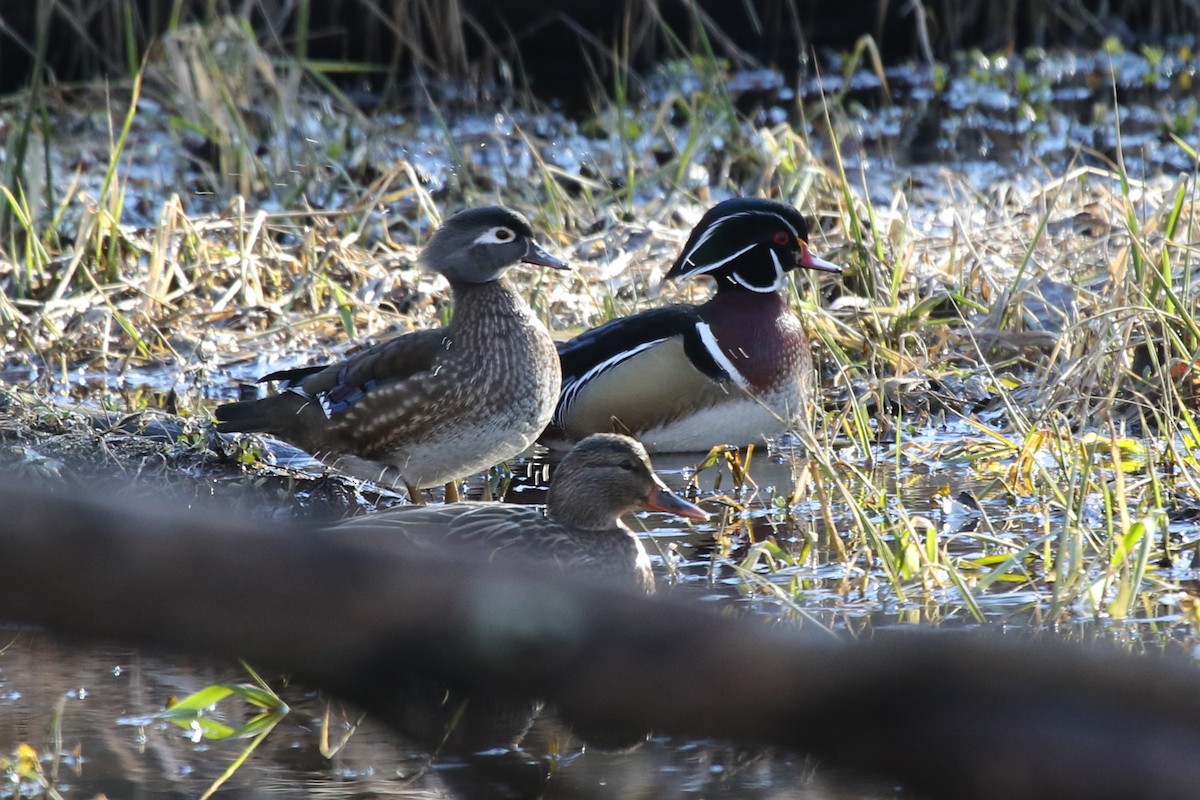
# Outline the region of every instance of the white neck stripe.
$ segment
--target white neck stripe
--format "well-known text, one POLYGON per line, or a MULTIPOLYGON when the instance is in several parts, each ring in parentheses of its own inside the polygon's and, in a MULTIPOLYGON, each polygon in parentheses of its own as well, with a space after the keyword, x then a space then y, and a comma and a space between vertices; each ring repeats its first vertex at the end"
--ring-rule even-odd
POLYGON ((749 390, 749 382, 735 366, 729 357, 723 352, 710 327, 707 323, 701 321, 696 323, 696 330, 706 350, 713 359, 730 377, 736 384, 744 390, 749 390))

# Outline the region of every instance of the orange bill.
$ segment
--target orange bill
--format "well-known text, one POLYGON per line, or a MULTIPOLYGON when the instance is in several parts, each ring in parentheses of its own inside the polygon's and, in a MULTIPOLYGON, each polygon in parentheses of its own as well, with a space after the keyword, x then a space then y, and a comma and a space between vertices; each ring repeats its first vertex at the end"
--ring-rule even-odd
POLYGON ((642 503, 642 508, 673 514, 690 519, 699 520, 706 520, 709 515, 704 510, 673 493, 664 485, 660 482, 658 487, 642 503))

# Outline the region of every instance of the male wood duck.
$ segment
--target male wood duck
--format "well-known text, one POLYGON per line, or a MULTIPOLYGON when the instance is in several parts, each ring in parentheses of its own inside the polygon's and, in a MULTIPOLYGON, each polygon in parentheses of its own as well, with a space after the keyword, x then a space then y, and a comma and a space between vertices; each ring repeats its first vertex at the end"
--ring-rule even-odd
POLYGON ((347 520, 333 529, 357 535, 359 542, 371 547, 397 547, 398 535, 403 543, 458 548, 485 554, 488 558, 543 561, 602 580, 654 592, 654 583, 647 554, 636 536, 619 518, 637 507, 661 511, 700 521, 708 517, 703 510, 672 493, 654 472, 646 451, 636 440, 617 434, 594 434, 575 445, 553 472, 545 516, 532 507, 501 503, 465 502, 434 506, 403 506, 347 520))
POLYGON ((704 451, 719 443, 746 445, 780 434, 803 417, 813 392, 812 356, 804 331, 781 291, 788 271, 801 267, 838 273, 842 269, 809 251, 807 226, 799 211, 790 205, 765 199, 739 198, 718 203, 701 218, 666 277, 674 279, 707 274, 716 280, 716 294, 702 305, 677 304, 614 320, 558 346, 564 380, 554 419, 541 440, 554 447, 600 431, 619 431, 639 438, 650 452, 704 451))
POLYGON ((417 503, 416 490, 446 483, 511 458, 532 444, 551 417, 560 384, 560 366, 550 334, 503 274, 518 262, 564 269, 568 266, 536 244, 530 223, 520 214, 497 206, 466 210, 446 219, 419 254, 419 264, 448 278, 455 312, 448 327, 401 335, 338 363, 274 372, 259 381, 280 381, 281 392, 264 399, 227 404, 216 408, 217 429, 222 432, 263 432, 297 445, 341 472, 388 485, 404 483, 417 503))

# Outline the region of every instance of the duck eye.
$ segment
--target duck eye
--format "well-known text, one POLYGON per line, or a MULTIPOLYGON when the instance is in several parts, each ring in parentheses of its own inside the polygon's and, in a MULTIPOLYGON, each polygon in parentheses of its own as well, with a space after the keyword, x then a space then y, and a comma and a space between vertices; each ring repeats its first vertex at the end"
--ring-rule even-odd
POLYGON ((775 233, 773 237, 773 242, 777 245, 783 246, 791 243, 792 239, 791 235, 786 231, 781 230, 775 233))
POLYGON ((494 236, 496 241, 503 242, 511 241, 515 236, 514 232, 510 229, 501 227, 494 230, 494 236))
POLYGON ((620 469, 627 471, 634 471, 634 464, 630 459, 626 459, 621 461, 618 465, 620 469))

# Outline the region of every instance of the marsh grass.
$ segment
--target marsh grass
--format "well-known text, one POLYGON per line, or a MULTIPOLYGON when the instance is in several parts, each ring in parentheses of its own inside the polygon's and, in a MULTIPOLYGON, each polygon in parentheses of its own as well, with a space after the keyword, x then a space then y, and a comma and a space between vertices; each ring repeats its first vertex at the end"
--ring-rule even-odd
MULTIPOLYGON (((14 798, 35 797, 47 797, 53 800, 63 800, 63 796, 55 786, 57 768, 63 753, 57 752, 49 754, 52 769, 48 771, 43 762, 44 757, 38 750, 28 743, 21 743, 10 757, 0 757, 0 772, 5 778, 7 783, 15 787, 14 798)), ((61 705, 56 711, 56 717, 61 718, 61 705)))
POLYGON ((834 384, 844 387, 809 450, 822 478, 822 500, 848 509, 827 556, 863 573, 875 571, 900 604, 930 602, 951 588, 970 616, 982 622, 988 593, 1019 590, 1041 598, 1047 621, 1086 616, 1115 619, 1158 613, 1158 599, 1178 588, 1170 570, 1180 533, 1168 534, 1172 517, 1196 503, 1195 395, 1188 396, 1197 343, 1192 272, 1196 202, 1194 172, 1168 185, 1133 182, 1117 163, 1112 170, 1077 169, 989 209, 986 239, 956 224, 951 242, 915 241, 902 204, 876 209, 868 192, 853 192, 840 157, 835 158, 848 234, 856 247, 855 302, 840 309, 801 304, 834 367, 834 384), (908 436, 948 418, 975 432, 922 457, 982 475, 994 473, 993 490, 1045 519, 1042 537, 998 537, 1004 521, 990 520, 980 534, 939 537, 937 525, 879 493, 857 494, 843 477, 852 468, 821 444, 843 440, 861 457, 895 465, 910 464, 917 444, 908 436), (980 270, 988 259, 1011 265, 1008 281, 980 270), (984 544, 984 556, 964 556, 958 538, 984 544), (931 325, 930 313, 940 304, 958 310, 931 325))

